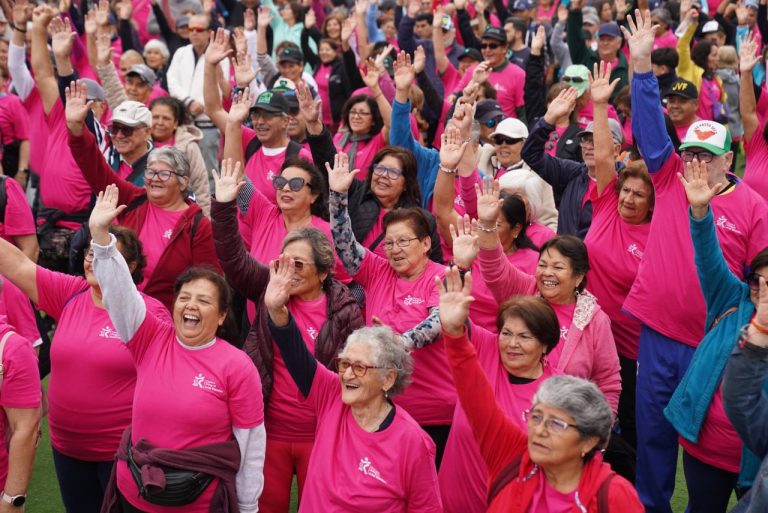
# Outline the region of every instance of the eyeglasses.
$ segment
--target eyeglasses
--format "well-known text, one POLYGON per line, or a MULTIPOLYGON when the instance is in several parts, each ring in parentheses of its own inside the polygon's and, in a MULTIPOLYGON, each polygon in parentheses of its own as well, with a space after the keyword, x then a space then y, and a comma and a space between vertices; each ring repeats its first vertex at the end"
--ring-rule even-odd
POLYGON ((260 109, 256 109, 251 111, 251 116, 252 120, 256 120, 261 119, 268 122, 274 119, 280 117, 285 116, 281 113, 268 112, 260 109))
POLYGON ((691 162, 695 158, 697 158, 699 162, 706 163, 711 163, 715 156, 711 152, 705 151, 696 152, 687 150, 683 150, 681 153, 681 157, 684 162, 691 162))
POLYGON ((587 81, 587 79, 581 77, 577 77, 565 76, 562 79, 563 82, 568 82, 578 84, 583 83, 587 81))
POLYGON ((113 123, 108 127, 108 131, 110 135, 114 136, 120 133, 127 137, 131 137, 137 127, 133 127, 117 123, 113 123))
POLYGON ((481 50, 482 49, 489 49, 493 50, 498 49, 501 45, 497 43, 484 43, 480 45, 481 50))
POLYGON ((391 251, 396 244, 400 248, 404 248, 409 246, 412 241, 420 239, 417 237, 407 239, 401 239, 394 241, 389 240, 384 242, 384 246, 387 251, 391 251))
POLYGON ((570 424, 563 420, 555 418, 545 418, 543 414, 526 409, 523 413, 523 416, 527 423, 532 426, 537 426, 543 423, 547 430, 553 433, 562 434, 570 427, 572 427, 578 430, 578 425, 570 424))
POLYGON ((589 136, 585 136, 580 138, 579 137, 579 141, 580 145, 585 146, 594 146, 594 142, 593 137, 589 136))
POLYGON ((85 254, 84 259, 87 262, 92 262, 94 259, 94 251, 91 249, 85 254))
POLYGON ((385 177, 391 180, 395 180, 403 174, 402 170, 396 168, 392 168, 385 166, 381 164, 373 164, 372 169, 374 174, 381 177, 385 177))
POLYGON ((514 145, 520 143, 525 139, 519 138, 511 138, 506 136, 498 135, 493 137, 493 142, 497 145, 514 145))
POLYGON ((144 176, 145 180, 150 180, 156 178, 163 182, 168 181, 172 175, 184 176, 174 171, 166 170, 158 170, 150 168, 146 168, 144 172, 144 176))
POLYGON ((367 112, 354 110, 350 110, 349 113, 349 117, 360 117, 362 118, 367 117, 372 115, 372 113, 371 112, 367 112))
POLYGON ((304 186, 310 186, 310 184, 306 182, 304 178, 298 177, 287 179, 281 176, 276 176, 273 180, 273 186, 275 190, 283 190, 287 184, 292 192, 297 192, 301 190, 304 186))
POLYGON ((199 27, 195 27, 190 26, 189 25, 188 30, 190 33, 202 33, 208 31, 208 29, 207 28, 199 27))
POLYGON ((344 358, 338 357, 336 361, 338 372, 340 374, 344 374, 351 366, 353 374, 357 377, 360 378, 364 377, 369 369, 381 369, 385 367, 383 367, 368 365, 358 362, 352 362, 349 360, 344 358))
POLYGON ((750 289, 755 292, 759 291, 760 285, 759 279, 762 277, 760 274, 754 272, 749 274, 746 281, 750 289))

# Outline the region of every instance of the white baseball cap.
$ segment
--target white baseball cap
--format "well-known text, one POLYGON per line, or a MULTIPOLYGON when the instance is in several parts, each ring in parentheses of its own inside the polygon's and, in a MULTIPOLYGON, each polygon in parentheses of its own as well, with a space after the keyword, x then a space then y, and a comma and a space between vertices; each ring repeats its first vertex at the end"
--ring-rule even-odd
POLYGON ((710 120, 701 120, 695 122, 689 127, 679 149, 693 148, 693 147, 706 149, 715 155, 719 156, 731 151, 732 140, 729 130, 721 124, 710 120))
POLYGON ((142 125, 149 127, 152 125, 152 115, 149 109, 143 103, 127 100, 122 103, 112 112, 111 123, 119 123, 126 126, 135 127, 142 125))
POLYGON ((528 130, 525 124, 518 119, 514 118, 506 118, 497 125, 496 129, 489 137, 489 139, 493 140, 495 136, 505 136, 514 139, 526 139, 528 136, 528 130))

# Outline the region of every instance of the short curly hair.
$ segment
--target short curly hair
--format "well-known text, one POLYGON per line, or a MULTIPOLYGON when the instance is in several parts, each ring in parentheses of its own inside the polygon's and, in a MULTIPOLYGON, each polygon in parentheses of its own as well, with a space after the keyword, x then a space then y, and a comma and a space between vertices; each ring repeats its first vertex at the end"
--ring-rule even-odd
POLYGON ((382 371, 395 370, 396 374, 395 383, 386 393, 390 397, 402 393, 411 381, 413 369, 413 358, 400 340, 389 327, 380 326, 378 327, 363 327, 353 332, 348 338, 340 354, 343 356, 351 345, 358 344, 366 344, 371 350, 371 363, 382 371))

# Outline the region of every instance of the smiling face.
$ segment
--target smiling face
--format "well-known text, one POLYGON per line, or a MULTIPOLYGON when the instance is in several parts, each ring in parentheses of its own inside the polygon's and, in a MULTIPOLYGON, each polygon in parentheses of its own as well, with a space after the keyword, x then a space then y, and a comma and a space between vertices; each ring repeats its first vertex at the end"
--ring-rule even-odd
POLYGON ((162 68, 165 64, 165 58, 161 52, 157 49, 151 48, 146 50, 144 55, 147 65, 152 68, 156 70, 162 68))
POLYGON ((431 241, 429 237, 419 240, 408 222, 398 222, 388 225, 383 243, 386 249, 386 254, 391 268, 396 272, 399 277, 407 279, 413 279, 419 276, 423 270, 428 260, 428 255, 431 248, 431 241), (407 243, 406 247, 401 247, 398 243, 402 244, 407 243), (391 244, 391 248, 386 247, 391 244))
POLYGON ((647 221, 649 212, 651 208, 651 191, 647 184, 641 179, 636 177, 628 177, 624 182, 619 190, 618 211, 623 220, 630 224, 640 224, 647 221))
POLYGON ((715 70, 720 67, 719 58, 719 51, 718 47, 713 45, 708 56, 707 65, 709 70, 715 70))
POLYGON ((594 173, 595 162, 594 157, 594 144, 592 134, 588 134, 583 136, 579 138, 582 157, 584 162, 587 166, 591 175, 594 173))
POLYGON ((314 260, 311 244, 304 240, 299 240, 291 243, 286 246, 283 251, 283 255, 293 258, 299 265, 302 269, 295 269, 291 287, 290 294, 305 299, 313 299, 318 297, 323 293, 322 288, 322 283, 327 276, 327 273, 319 274, 314 260))
MULTIPOLYGON (((402 173, 396 178, 390 178, 387 176, 382 176, 375 172, 372 172, 371 183, 371 190, 376 196, 384 207, 391 209, 399 200, 405 189, 405 179, 402 173)), ((389 155, 383 158, 378 164, 387 168, 399 170, 402 172, 403 166, 399 159, 393 156, 389 155)))
MULTIPOLYGON (((130 135, 125 134, 126 130, 120 129, 119 123, 114 123, 111 130, 112 141, 119 154, 130 161, 134 160, 145 153, 147 150, 147 143, 150 133, 150 128, 142 125, 135 127, 130 135)), ((130 131, 130 126, 127 130, 130 131)))
POLYGON ((605 61, 613 61, 617 56, 622 44, 622 38, 604 35, 598 38, 598 53, 601 59, 605 61))
POLYGON ((285 213, 309 215, 312 203, 317 200, 318 194, 312 192, 309 185, 313 177, 303 169, 294 167, 288 167, 279 175, 289 181, 293 178, 304 178, 305 184, 299 191, 295 192, 291 190, 287 183, 281 190, 276 191, 276 196, 277 204, 281 211, 285 213))
POLYGON ((524 139, 512 140, 506 137, 491 138, 496 149, 495 153, 499 164, 504 167, 507 167, 517 163, 521 160, 521 151, 524 143, 524 139))
POLYGON ((288 120, 287 116, 276 113, 267 112, 261 109, 257 109, 252 112, 251 117, 256 136, 265 147, 275 147, 281 145, 285 138, 287 133, 287 126, 288 120))
POLYGON ((349 126, 351 131, 356 134, 364 134, 369 132, 373 124, 373 116, 370 107, 367 102, 363 101, 352 105, 349 112, 349 126))
POLYGON ((152 117, 152 122, 151 133, 153 140, 161 142, 168 141, 173 135, 177 127, 177 121, 173 111, 168 105, 158 104, 151 109, 152 117))
POLYGON ((128 75, 125 79, 124 87, 128 99, 142 103, 147 103, 148 100, 152 91, 152 86, 143 81, 138 75, 128 75))
POLYGON ((341 23, 335 18, 329 18, 325 26, 325 36, 331 39, 340 40, 341 38, 341 23))
POLYGON ((542 374, 541 361, 546 349, 545 345, 536 338, 522 319, 518 317, 509 317, 505 322, 499 334, 498 340, 500 357, 502 364, 507 372, 516 377, 536 379, 542 374))
POLYGON ((388 41, 396 38, 397 32, 397 28, 393 20, 390 19, 383 23, 381 29, 385 36, 388 41))
POLYGON ((278 63, 278 68, 281 76, 290 80, 296 83, 301 82, 301 77, 303 70, 303 65, 292 61, 285 60, 278 63))
POLYGON ((698 108, 698 101, 694 99, 688 99, 675 95, 671 95, 666 97, 667 103, 667 111, 670 119, 675 126, 683 126, 688 125, 694 122, 696 118, 696 112, 698 108))
MULTIPOLYGON (((161 207, 175 204, 183 200, 188 178, 172 174, 167 181, 162 181, 158 175, 148 178, 145 176, 145 188, 147 192, 147 199, 153 204, 161 207)), ((147 163, 147 169, 151 169, 157 171, 175 171, 171 166, 163 162, 155 160, 147 163)))
POLYGON ((553 432, 545 426, 546 419, 555 418, 570 424, 575 424, 574 419, 563 410, 543 404, 535 404, 531 410, 532 414, 542 415, 545 420, 536 426, 531 420, 527 423, 528 441, 528 450, 532 461, 544 468, 558 466, 571 461, 581 460, 583 454, 592 450, 598 442, 598 438, 592 437, 582 440, 580 433, 576 428, 570 426, 563 432, 553 432))
POLYGON ((331 45, 327 43, 321 43, 319 47, 319 57, 322 63, 327 64, 335 60, 337 56, 337 53, 331 45))
POLYGON ((490 62, 491 67, 495 67, 501 65, 504 61, 506 57, 507 46, 503 43, 501 43, 495 39, 487 38, 482 38, 481 51, 484 60, 490 62))
MULTIPOLYGON (((384 401, 384 391, 391 388, 395 380, 395 371, 391 369, 368 369, 363 377, 355 376, 351 366, 339 374, 342 390, 342 401, 345 405, 356 408, 371 406, 384 401)), ((368 366, 375 366, 371 347, 365 343, 358 342, 348 345, 339 357, 348 360, 353 363, 358 363, 368 366)))
POLYGON ((209 342, 215 337, 218 327, 222 325, 226 317, 226 312, 219 311, 219 293, 217 287, 209 280, 201 278, 185 283, 182 287, 175 301, 173 311, 173 318, 178 338, 185 344, 189 346, 198 346, 209 342))
POLYGON ((535 274, 538 288, 542 296, 551 303, 560 304, 571 304, 575 302, 575 291, 583 279, 583 274, 574 274, 571 261, 554 248, 549 248, 541 253, 535 274))

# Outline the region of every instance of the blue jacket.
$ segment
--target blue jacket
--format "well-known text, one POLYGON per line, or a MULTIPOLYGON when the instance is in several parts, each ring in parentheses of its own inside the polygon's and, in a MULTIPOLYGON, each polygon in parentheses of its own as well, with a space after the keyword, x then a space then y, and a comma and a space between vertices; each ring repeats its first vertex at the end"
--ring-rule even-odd
POLYGON ((672 142, 667 132, 660 96, 658 82, 654 74, 650 71, 645 73, 635 73, 631 82, 632 111, 631 116, 633 136, 650 173, 658 172, 674 150, 672 142))
POLYGON ((410 117, 411 107, 410 100, 403 104, 394 99, 391 116, 391 126, 389 134, 390 145, 402 147, 414 153, 417 161, 417 177, 422 198, 422 208, 428 209, 427 205, 433 194, 440 160, 438 150, 424 147, 415 140, 411 131, 411 122, 410 117))
MULTIPOLYGON (((750 321, 754 311, 747 285, 736 277, 728 268, 717 238, 712 210, 710 208, 707 215, 699 221, 690 216, 690 228, 694 250, 696 269, 707 308, 706 334, 697 349, 685 374, 664 411, 666 417, 682 437, 694 443, 698 442, 699 433, 714 395, 720 383, 731 352, 736 342, 736 335, 741 327, 750 321), (733 306, 738 309, 728 313, 733 306)), ((749 484, 754 477, 759 460, 745 449, 742 454, 740 484, 749 484)))
POLYGON ((753 486, 730 513, 763 513, 768 511, 768 397, 765 386, 768 373, 768 361, 754 358, 748 350, 741 351, 737 346, 731 355, 724 375, 722 393, 725 411, 745 445, 763 459, 753 486))
POLYGON ((417 39, 413 30, 415 24, 415 20, 407 16, 403 16, 398 29, 398 44, 401 50, 411 55, 413 55, 418 46, 422 46, 425 51, 426 60, 424 69, 431 79, 433 85, 441 98, 444 97, 444 89, 442 80, 438 76, 433 44, 431 40, 427 39, 417 39))

